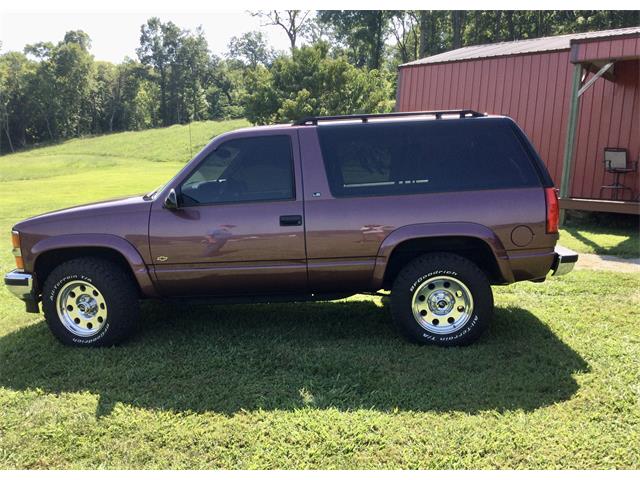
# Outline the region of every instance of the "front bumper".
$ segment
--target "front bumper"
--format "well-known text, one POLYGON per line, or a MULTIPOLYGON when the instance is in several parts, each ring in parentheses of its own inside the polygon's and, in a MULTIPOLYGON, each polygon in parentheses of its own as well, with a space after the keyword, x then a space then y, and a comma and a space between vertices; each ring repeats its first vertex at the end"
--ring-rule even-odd
POLYGON ((34 287, 33 275, 19 270, 13 270, 5 275, 4 280, 5 285, 10 292, 21 300, 25 302, 26 306, 26 311, 30 313, 39 313, 38 300, 34 287))
POLYGON ((564 275, 572 271, 574 267, 578 260, 578 254, 571 250, 561 246, 555 246, 555 255, 554 260, 552 266, 553 276, 564 275))

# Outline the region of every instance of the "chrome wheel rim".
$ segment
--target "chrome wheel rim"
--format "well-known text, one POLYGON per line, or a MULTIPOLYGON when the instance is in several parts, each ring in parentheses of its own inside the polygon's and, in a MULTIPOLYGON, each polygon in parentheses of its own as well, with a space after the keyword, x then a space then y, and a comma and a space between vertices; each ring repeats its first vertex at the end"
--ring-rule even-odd
POLYGON ((420 326, 431 333, 448 334, 458 331, 469 321, 473 312, 473 298, 467 286, 459 280, 448 276, 437 276, 426 280, 416 288, 412 300, 412 309, 414 317, 420 326))
POLYGON ((78 280, 74 280, 64 285, 58 293, 56 302, 59 319, 65 328, 72 333, 81 337, 88 337, 96 334, 103 329, 106 323, 107 315, 107 304, 101 292, 93 285, 87 282, 78 280))

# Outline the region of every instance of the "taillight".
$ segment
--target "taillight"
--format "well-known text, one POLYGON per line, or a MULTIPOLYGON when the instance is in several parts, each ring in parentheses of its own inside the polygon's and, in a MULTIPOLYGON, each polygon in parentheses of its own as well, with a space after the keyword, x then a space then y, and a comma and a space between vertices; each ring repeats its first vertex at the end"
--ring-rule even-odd
POLYGON ((24 269, 24 262, 21 254, 20 241, 19 233, 16 231, 11 231, 12 247, 12 252, 15 258, 16 266, 19 269, 24 269))
POLYGON ((558 233, 559 215, 559 203, 557 194, 555 188, 549 187, 551 188, 545 188, 546 212, 546 233, 558 233))

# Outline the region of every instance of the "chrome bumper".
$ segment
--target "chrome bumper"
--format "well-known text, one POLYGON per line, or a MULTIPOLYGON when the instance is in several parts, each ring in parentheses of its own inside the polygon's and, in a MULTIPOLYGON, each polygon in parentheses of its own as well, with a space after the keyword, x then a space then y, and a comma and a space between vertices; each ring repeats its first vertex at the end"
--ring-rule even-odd
POLYGON ((11 293, 26 303, 27 312, 34 313, 39 313, 38 307, 37 296, 33 287, 33 275, 17 270, 13 270, 5 275, 4 280, 5 285, 11 293))
POLYGON ((553 276, 564 275, 572 271, 575 265, 578 260, 578 254, 575 252, 564 247, 556 246, 555 249, 555 256, 554 261, 552 265, 553 276))

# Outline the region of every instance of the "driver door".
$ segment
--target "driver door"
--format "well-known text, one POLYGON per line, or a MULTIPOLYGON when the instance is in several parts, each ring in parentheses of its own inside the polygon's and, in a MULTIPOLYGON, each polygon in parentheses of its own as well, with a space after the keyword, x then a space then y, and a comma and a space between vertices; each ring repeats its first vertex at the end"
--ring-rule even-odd
POLYGON ((169 296, 216 295, 256 295, 303 292, 307 290, 307 275, 302 197, 296 132, 281 134, 273 135, 241 136, 227 140, 206 156, 177 188, 179 207, 176 211, 164 208, 161 199, 153 204, 149 229, 149 238, 154 270, 161 294, 169 296))

